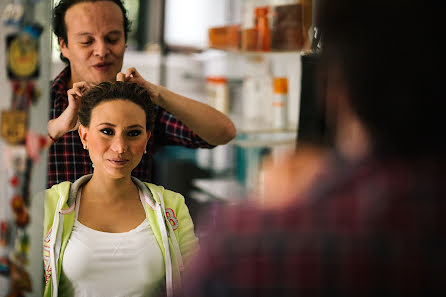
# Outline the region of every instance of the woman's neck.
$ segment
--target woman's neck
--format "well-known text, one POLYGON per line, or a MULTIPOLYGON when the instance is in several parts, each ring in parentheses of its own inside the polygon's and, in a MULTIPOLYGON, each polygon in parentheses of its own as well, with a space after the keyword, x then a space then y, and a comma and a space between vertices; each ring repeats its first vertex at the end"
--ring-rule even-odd
POLYGON ((114 203, 134 198, 138 193, 138 189, 131 179, 131 176, 119 179, 104 178, 98 174, 93 174, 92 178, 85 184, 82 194, 85 197, 95 198, 99 199, 104 202, 109 202, 114 203))

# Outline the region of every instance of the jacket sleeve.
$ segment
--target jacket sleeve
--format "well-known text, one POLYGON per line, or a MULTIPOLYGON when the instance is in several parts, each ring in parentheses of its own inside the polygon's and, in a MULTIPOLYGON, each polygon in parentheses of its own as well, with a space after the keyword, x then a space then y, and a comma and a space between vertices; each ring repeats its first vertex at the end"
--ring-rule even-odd
POLYGON ((173 229, 178 242, 181 254, 183 258, 184 265, 187 265, 195 254, 198 253, 199 247, 199 241, 194 231, 194 224, 191 217, 187 206, 186 206, 184 197, 180 194, 167 190, 166 189, 164 195, 166 206, 166 212, 173 211, 174 218, 169 219, 173 229))

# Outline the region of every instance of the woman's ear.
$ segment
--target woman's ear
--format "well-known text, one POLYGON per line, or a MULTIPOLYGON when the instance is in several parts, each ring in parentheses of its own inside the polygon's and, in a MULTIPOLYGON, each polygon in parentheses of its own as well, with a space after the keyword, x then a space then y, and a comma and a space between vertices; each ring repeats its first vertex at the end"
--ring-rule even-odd
POLYGON ((147 136, 146 140, 147 142, 150 138, 152 134, 151 131, 147 131, 146 134, 147 132, 147 136))
POLYGON ((86 127, 81 124, 80 123, 78 130, 79 135, 81 140, 83 144, 84 149, 88 149, 88 140, 87 142, 88 127, 86 127))

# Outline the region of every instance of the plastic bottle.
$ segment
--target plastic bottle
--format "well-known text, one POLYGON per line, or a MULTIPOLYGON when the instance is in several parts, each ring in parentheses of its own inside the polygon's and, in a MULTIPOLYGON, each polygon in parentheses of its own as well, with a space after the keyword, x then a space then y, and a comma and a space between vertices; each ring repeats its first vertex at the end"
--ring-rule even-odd
POLYGON ((273 124, 273 128, 279 129, 283 129, 287 127, 288 122, 287 113, 288 89, 288 79, 285 77, 275 77, 273 80, 273 100, 272 104, 273 112, 273 118, 272 122, 273 124))
POLYGON ((263 6, 261 7, 256 7, 255 12, 256 19, 257 39, 257 51, 271 51, 271 30, 269 24, 268 18, 269 8, 268 6, 263 6))
POLYGON ((229 92, 228 87, 227 78, 223 76, 208 76, 207 81, 208 101, 211 106, 225 114, 229 114, 229 92))

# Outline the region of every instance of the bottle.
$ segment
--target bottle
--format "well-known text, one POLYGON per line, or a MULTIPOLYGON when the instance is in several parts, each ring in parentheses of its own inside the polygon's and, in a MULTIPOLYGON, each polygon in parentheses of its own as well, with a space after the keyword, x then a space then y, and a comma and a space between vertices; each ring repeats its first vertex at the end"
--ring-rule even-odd
POLYGON ((263 6, 261 7, 256 7, 255 10, 256 21, 257 37, 257 50, 260 51, 270 51, 271 47, 271 35, 268 18, 269 8, 268 6, 263 6))
POLYGON ((229 92, 228 87, 227 78, 223 76, 209 76, 207 79, 207 87, 208 101, 211 106, 225 114, 229 114, 229 92))
POLYGON ((275 77, 273 80, 273 100, 272 105, 273 111, 272 116, 273 114, 272 124, 273 122, 273 128, 279 129, 283 129, 287 127, 288 120, 287 117, 287 112, 288 90, 288 79, 285 77, 275 77))

